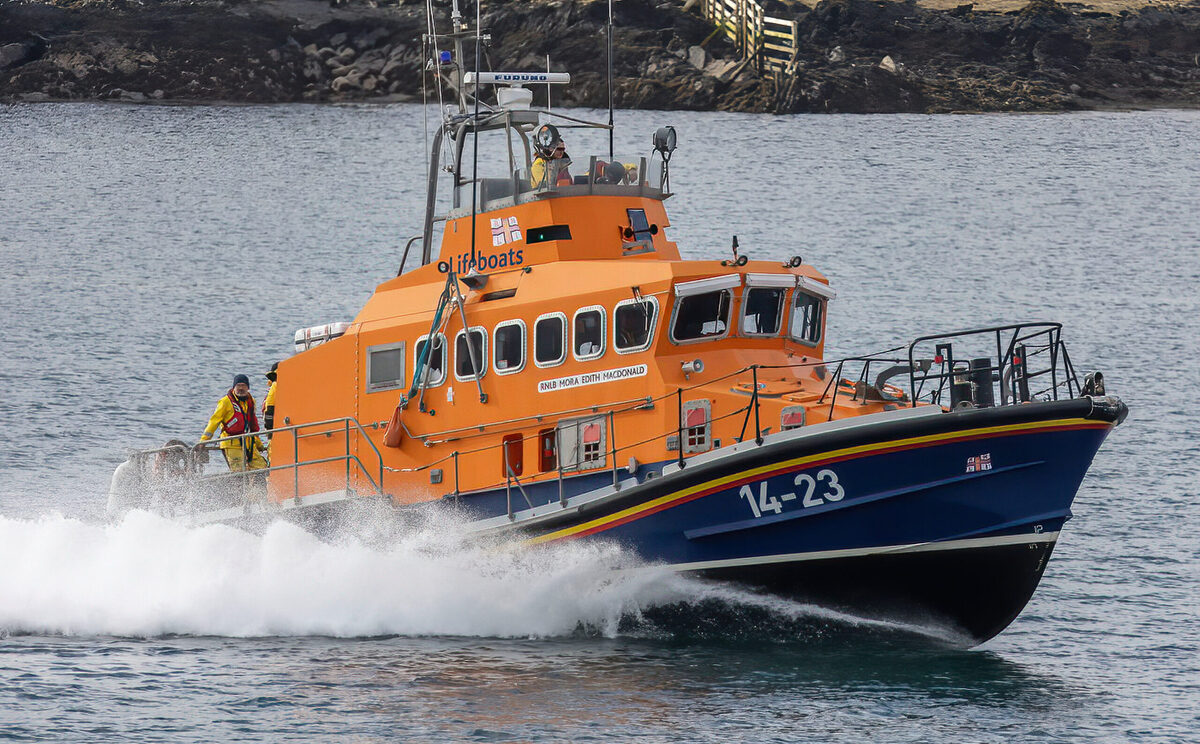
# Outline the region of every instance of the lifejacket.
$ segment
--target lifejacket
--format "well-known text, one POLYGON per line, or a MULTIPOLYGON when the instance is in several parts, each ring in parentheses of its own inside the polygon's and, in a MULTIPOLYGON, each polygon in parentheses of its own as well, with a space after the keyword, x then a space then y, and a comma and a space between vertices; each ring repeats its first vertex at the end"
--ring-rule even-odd
POLYGON ((249 427, 248 431, 254 433, 259 431, 259 426, 255 410, 255 404, 252 396, 247 398, 248 405, 246 409, 242 408, 242 403, 231 391, 226 394, 233 405, 233 412, 230 418, 223 423, 223 427, 225 436, 236 436, 247 432, 247 423, 249 427))
POLYGON ((552 168, 556 170, 555 183, 556 186, 568 186, 573 184, 573 179, 569 172, 569 167, 572 161, 568 158, 557 159, 544 157, 540 155, 536 159, 541 165, 543 169, 540 178, 534 179, 531 185, 535 188, 545 182, 552 168))
POLYGON ((557 179, 556 186, 572 185, 573 179, 569 173, 566 165, 562 165, 557 172, 557 179))

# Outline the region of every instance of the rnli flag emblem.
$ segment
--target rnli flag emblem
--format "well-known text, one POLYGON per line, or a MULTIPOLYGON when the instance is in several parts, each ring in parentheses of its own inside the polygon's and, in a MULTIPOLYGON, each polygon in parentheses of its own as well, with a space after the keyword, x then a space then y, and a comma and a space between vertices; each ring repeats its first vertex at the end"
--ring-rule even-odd
POLYGON ((517 242, 523 239, 518 220, 516 216, 509 216, 506 221, 504 218, 491 218, 490 222, 494 248, 512 242, 517 242))
POLYGON ((967 458, 965 473, 973 473, 977 472, 988 471, 992 469, 991 453, 984 454, 967 458))

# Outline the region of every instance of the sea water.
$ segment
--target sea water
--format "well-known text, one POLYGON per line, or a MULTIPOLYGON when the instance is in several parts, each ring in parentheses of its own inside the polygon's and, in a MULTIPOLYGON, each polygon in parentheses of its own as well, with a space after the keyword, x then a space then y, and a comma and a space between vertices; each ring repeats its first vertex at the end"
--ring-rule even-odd
MULTIPOLYGON (((107 478, 128 450, 197 437, 234 372, 248 372, 260 397, 268 364, 288 355, 296 328, 351 319, 376 285, 397 273, 404 243, 420 229, 426 174, 424 112, 417 106, 156 107, 49 104, 0 108, 0 428, 0 740, 458 741, 1189 742, 1200 740, 1200 529, 1197 392, 1200 376, 1200 113, 1175 111, 1031 116, 774 117, 712 113, 617 112, 617 154, 647 155, 652 129, 669 123, 678 129, 667 234, 688 258, 727 258, 733 234, 754 259, 800 256, 826 273, 836 291, 828 327, 830 357, 886 349, 923 333, 1022 320, 1060 320, 1076 367, 1099 370, 1132 410, 1096 458, 1040 588, 1013 626, 978 649, 963 650, 945 629, 900 626, 679 577, 610 546, 561 546, 532 555, 463 543, 452 520, 401 528, 380 514, 371 529, 320 538, 283 523, 257 536, 222 526, 188 528, 141 512, 108 522, 103 509, 107 478)), ((608 152, 605 132, 566 131, 575 162, 608 152)))

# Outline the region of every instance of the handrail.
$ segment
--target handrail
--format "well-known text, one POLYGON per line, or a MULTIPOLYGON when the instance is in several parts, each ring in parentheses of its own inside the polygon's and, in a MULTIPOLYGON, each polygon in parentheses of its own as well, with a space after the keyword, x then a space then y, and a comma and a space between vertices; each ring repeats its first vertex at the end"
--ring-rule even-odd
POLYGON ((346 486, 349 490, 351 460, 355 463, 369 482, 375 494, 383 495, 383 480, 385 468, 381 452, 355 417, 340 417, 331 419, 287 425, 259 431, 202 440, 193 447, 178 444, 133 452, 131 458, 145 459, 160 453, 175 452, 185 456, 187 466, 184 472, 198 481, 209 482, 238 478, 247 478, 250 472, 265 473, 291 469, 297 474, 293 484, 293 498, 299 498, 298 468, 338 461, 346 461, 346 486), (302 461, 295 455, 291 464, 273 465, 253 471, 234 471, 225 473, 203 474, 201 464, 195 458, 195 450, 218 448, 225 442, 239 442, 269 434, 273 437, 291 432, 294 447, 298 446, 298 440, 305 437, 324 435, 328 436, 340 429, 345 439, 345 454, 336 456, 302 461), (351 453, 349 444, 351 424, 360 435, 359 439, 366 442, 374 453, 378 466, 377 478, 358 455, 351 453), (300 430, 325 426, 340 425, 327 431, 299 434, 300 430))
MULTIPOLYGON (((607 467, 593 455, 585 461, 580 438, 580 453, 565 467, 562 452, 557 451, 553 469, 518 476, 509 458, 508 446, 517 439, 454 451, 438 459, 412 467, 385 466, 380 449, 356 417, 342 417, 282 426, 268 431, 245 433, 203 441, 205 448, 267 434, 275 437, 292 433, 293 461, 256 471, 268 473, 291 469, 294 474, 293 497, 300 501, 299 468, 344 461, 346 488, 350 488, 352 467, 361 472, 376 494, 384 495, 384 473, 417 473, 453 461, 454 474, 453 497, 457 499, 463 492, 459 475, 462 457, 503 449, 504 479, 497 485, 470 489, 474 492, 506 488, 509 514, 513 514, 512 481, 531 508, 532 502, 524 484, 543 484, 558 480, 560 504, 568 501, 563 485, 565 477, 590 475, 610 469, 614 490, 621 486, 619 454, 674 436, 678 441, 677 468, 687 466, 687 428, 684 416, 684 394, 732 378, 743 377, 739 385, 752 385, 746 405, 718 415, 710 410, 705 423, 711 435, 717 422, 744 416, 737 442, 746 442, 750 417, 755 417, 754 443, 760 446, 764 443, 761 415, 760 370, 823 368, 830 371, 822 393, 814 399, 806 397, 803 402, 807 408, 828 406, 827 420, 832 420, 839 405, 839 394, 864 403, 871 388, 870 365, 886 362, 908 365, 909 386, 907 403, 938 403, 948 384, 962 384, 957 380, 971 370, 979 375, 999 374, 1002 405, 1013 402, 1030 401, 1029 380, 1050 375, 1050 387, 1034 395, 1050 392, 1056 400, 1063 385, 1071 397, 1081 388, 1063 342, 1060 323, 1024 323, 921 336, 908 344, 907 359, 883 356, 906 347, 897 347, 862 356, 784 364, 752 364, 700 382, 678 387, 658 397, 649 396, 510 419, 413 437, 429 446, 456 441, 452 439, 430 441, 433 436, 470 432, 472 437, 502 431, 533 420, 554 422, 556 431, 565 417, 577 414, 606 420, 607 444, 600 449, 601 455, 612 458, 607 467), (996 364, 962 369, 948 352, 939 372, 920 367, 916 355, 919 344, 995 334, 996 364), (658 402, 674 397, 678 421, 646 438, 617 445, 617 415, 652 410, 658 402), (345 440, 342 454, 300 461, 299 439, 315 436, 330 436, 340 430, 345 440), (352 432, 367 443, 379 463, 377 477, 349 443, 352 432), (843 375, 848 363, 861 363, 858 385, 843 375), (927 400, 921 400, 926 383, 939 382, 927 400), (1032 368, 1031 359, 1045 360, 1048 354, 1048 365, 1032 368)), ((134 454, 144 458, 164 451, 189 455, 194 449, 178 443, 134 454)), ((199 476, 198 480, 215 481, 250 477, 251 473, 242 471, 199 476)), ((521 430, 519 443, 542 436, 540 431, 521 430)), ((192 456, 184 463, 198 473, 192 456)))
POLYGON ((1041 321, 994 326, 922 336, 912 341, 908 348, 909 381, 913 406, 921 398, 926 382, 937 382, 937 388, 929 393, 929 402, 940 404, 943 392, 950 388, 951 405, 963 400, 961 388, 972 391, 972 400, 986 381, 987 392, 982 394, 985 400, 993 400, 992 384, 999 381, 1000 405, 1029 400, 1028 380, 1047 374, 1051 376, 1051 387, 1034 394, 1039 395, 1049 392, 1054 400, 1059 400, 1058 374, 1063 374, 1068 397, 1074 397, 1077 389, 1081 388, 1062 339, 1062 323, 1041 321), (974 364, 985 359, 967 360, 954 358, 952 340, 983 336, 994 333, 995 357, 986 357, 987 365, 974 364), (917 358, 918 345, 935 342, 934 362, 940 365, 939 371, 925 370, 918 373, 917 358), (1030 357, 1035 357, 1047 350, 1051 353, 1046 369, 1030 371, 1030 357))
MULTIPOLYGON (((618 454, 673 436, 678 439, 677 467, 682 468, 687 464, 683 412, 684 393, 727 379, 750 373, 751 393, 747 405, 719 416, 710 416, 707 425, 735 416, 744 416, 739 442, 745 441, 751 414, 755 417, 755 443, 763 444, 758 376, 759 370, 836 366, 816 402, 829 408, 827 420, 832 420, 838 405, 838 397, 844 393, 853 401, 867 402, 866 392, 871 388, 870 366, 881 363, 908 364, 910 377, 906 400, 911 406, 938 401, 936 390, 931 401, 922 401, 920 393, 926 381, 953 377, 957 372, 918 374, 919 365, 914 351, 918 344, 933 340, 1012 331, 1011 338, 999 340, 997 347, 1000 363, 989 368, 975 369, 993 373, 1005 365, 1012 367, 1015 359, 1020 359, 1022 375, 1011 384, 1015 400, 1028 400, 1028 393, 1017 385, 1042 375, 1064 373, 1065 379, 1060 383, 1052 379, 1052 388, 1068 385, 1069 392, 1079 385, 1061 337, 1061 323, 1024 323, 922 336, 907 345, 908 358, 883 356, 907 348, 899 346, 866 355, 800 363, 767 365, 755 364, 685 387, 678 387, 663 395, 584 407, 468 427, 454 431, 479 430, 479 437, 488 427, 513 426, 528 420, 551 420, 569 414, 591 411, 606 418, 609 443, 606 455, 613 458, 609 464, 615 485, 619 486, 618 454), (668 398, 675 398, 676 423, 666 430, 635 442, 617 446, 617 415, 644 410, 668 398), (1042 354, 1048 350, 1056 363, 1046 370, 1027 370, 1025 358, 1042 354), (843 376, 847 363, 863 363, 858 379, 861 387, 843 376), (1028 343, 1049 333, 1051 342, 1041 346, 1028 343)), ((565 475, 560 454, 556 467, 543 473, 530 473, 522 479, 529 483, 544 483, 558 479, 561 504, 567 502, 561 486, 565 475)), ((467 450, 458 450, 440 460, 413 468, 395 469, 410 472, 425 470, 453 457, 457 473, 459 457, 495 451, 496 444, 490 443, 467 450)), ((487 492, 506 485, 501 483, 471 489, 475 492, 487 492)), ((595 473, 595 469, 572 468, 575 476, 595 473)), ((523 432, 519 441, 523 443, 541 434, 523 432)), ((456 474, 454 495, 462 494, 456 474)))

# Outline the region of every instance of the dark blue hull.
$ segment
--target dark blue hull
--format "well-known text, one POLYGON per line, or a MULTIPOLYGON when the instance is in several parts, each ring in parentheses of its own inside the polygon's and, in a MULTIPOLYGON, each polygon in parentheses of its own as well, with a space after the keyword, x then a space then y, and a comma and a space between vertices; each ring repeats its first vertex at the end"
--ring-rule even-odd
MULTIPOLYGON (((847 609, 915 621, 950 624, 980 642, 996 634, 1015 618, 1035 590, 1081 481, 1106 435, 1126 414, 1120 401, 1082 399, 910 417, 804 435, 778 435, 760 446, 744 444, 689 461, 681 471, 670 465, 658 476, 563 514, 530 520, 531 543, 571 539, 602 539, 620 542, 649 561, 847 609)), ((478 506, 500 496, 479 494, 478 506)))

